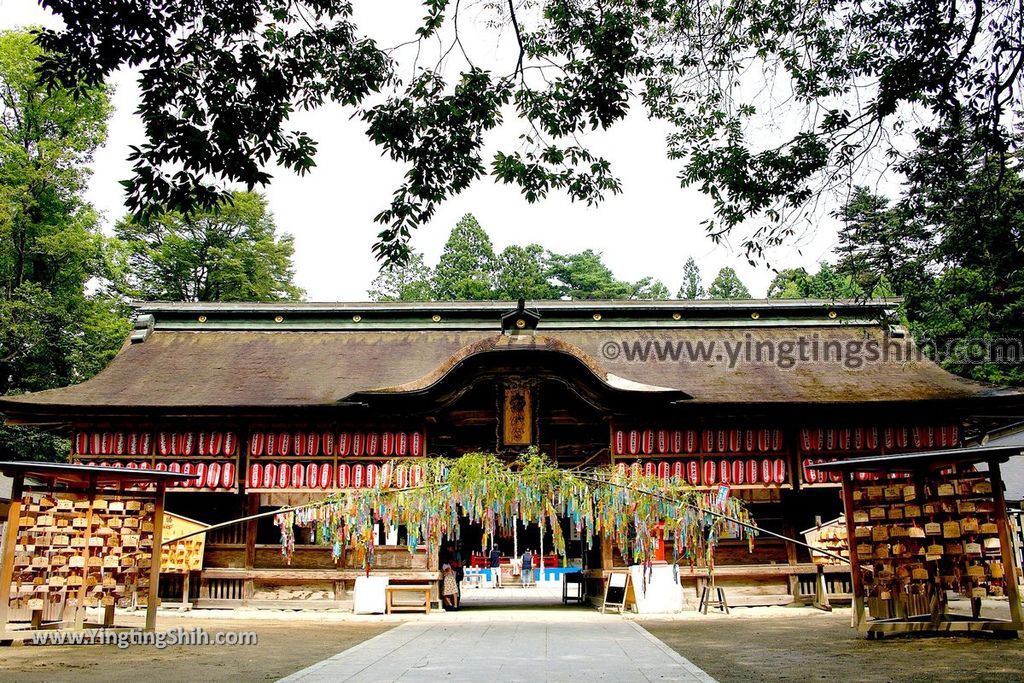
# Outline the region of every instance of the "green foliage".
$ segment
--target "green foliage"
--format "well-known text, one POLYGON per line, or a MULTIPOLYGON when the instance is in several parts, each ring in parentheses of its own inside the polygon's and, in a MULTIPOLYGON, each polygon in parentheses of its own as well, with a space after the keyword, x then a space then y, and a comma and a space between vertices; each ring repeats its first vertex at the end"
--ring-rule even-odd
MULTIPOLYGON (((115 251, 100 232, 95 211, 81 198, 89 174, 88 165, 96 148, 105 141, 110 108, 107 89, 100 84, 75 94, 60 88, 49 90, 37 81, 34 69, 42 54, 27 32, 0 31, 0 393, 8 394, 47 389, 85 380, 105 365, 128 334, 128 312, 122 301, 108 291, 115 251)), ((67 442, 50 435, 15 427, 0 428, 0 459, 44 458, 59 459, 67 456, 67 442)))
POLYGON ((612 539, 631 561, 649 566, 653 559, 653 542, 658 534, 673 540, 677 559, 708 562, 718 540, 726 530, 752 541, 755 534, 748 511, 740 500, 732 496, 719 508, 705 494, 680 481, 667 482, 632 470, 621 472, 610 467, 575 471, 565 470, 533 448, 515 457, 486 453, 468 453, 457 458, 431 457, 414 463, 384 464, 375 488, 354 489, 332 495, 329 499, 274 516, 282 532, 283 552, 290 556, 294 548, 294 526, 312 526, 322 543, 333 545, 336 557, 344 546, 353 546, 362 553, 366 566, 373 565, 372 530, 375 524, 407 526, 410 551, 425 543, 430 553, 436 553, 441 537, 457 537, 462 515, 483 528, 482 549, 488 548, 489 539, 519 523, 534 524, 551 530, 554 552, 565 555, 565 540, 560 519, 570 519, 588 546, 596 536, 612 539), (414 488, 393 489, 395 467, 419 466, 424 472, 422 483, 414 488))
POLYGON ((628 299, 634 291, 630 283, 616 279, 608 266, 604 264, 601 253, 589 249, 575 254, 550 254, 550 275, 563 296, 576 300, 585 299, 628 299))
POLYGON ((733 268, 729 267, 723 267, 712 281, 708 289, 708 298, 713 299, 750 299, 751 295, 748 289, 740 279, 733 268))
POLYGON ((437 299, 446 300, 477 300, 493 298, 496 259, 489 237, 472 214, 466 214, 454 227, 444 248, 439 261, 434 271, 434 294, 437 299))
POLYGON ((826 299, 831 300, 864 298, 864 291, 851 275, 839 272, 829 263, 821 262, 817 273, 811 276, 804 268, 788 269, 779 272, 770 284, 768 290, 768 298, 792 299, 799 298, 826 299))
POLYGON ((948 370, 973 378, 1003 384, 1024 384, 1024 359, 1020 356, 1024 314, 1024 183, 1018 167, 1007 169, 985 153, 986 146, 976 140, 977 131, 948 133, 922 140, 916 158, 902 168, 909 178, 902 197, 894 203, 860 189, 840 217, 845 221, 838 268, 860 281, 873 284, 875 292, 889 292, 904 297, 902 313, 919 344, 948 370))
POLYGON ((496 289, 495 298, 513 300, 521 298, 529 300, 544 300, 560 298, 561 291, 549 281, 550 274, 549 255, 540 245, 532 244, 523 247, 512 245, 505 248, 498 257, 498 268, 495 279, 496 289))
POLYGON ((703 286, 700 271, 695 259, 691 256, 687 260, 684 266, 683 273, 683 282, 677 294, 677 299, 692 300, 696 300, 706 298, 707 292, 703 286))
POLYGON ((368 295, 371 301, 425 301, 434 299, 433 280, 433 270, 425 264, 423 254, 410 249, 409 257, 404 265, 393 263, 385 265, 372 283, 368 295))
MULTIPOLYGON (((666 152, 680 164, 679 179, 706 192, 715 208, 706 230, 718 240, 749 220, 761 225, 741 241, 751 259, 794 234, 792 215, 807 206, 820 188, 850 177, 871 151, 901 155, 905 121, 924 122, 914 132, 921 147, 953 130, 970 130, 1003 172, 1019 147, 1011 135, 1012 113, 1024 108, 1020 36, 1024 7, 1015 0, 931 3, 890 0, 863 3, 726 0, 722 2, 581 2, 483 3, 474 25, 518 44, 514 62, 505 50, 491 50, 501 62, 468 52, 456 28, 465 3, 425 0, 426 12, 408 42, 388 50, 363 37, 348 0, 325 0, 176 3, 172 0, 128 0, 112 4, 49 0, 46 4, 63 22, 63 29, 42 32, 38 40, 55 55, 42 63, 47 84, 89 88, 122 66, 144 64, 140 110, 148 141, 133 154, 134 174, 128 185, 130 206, 140 213, 216 206, 230 186, 266 184, 272 163, 303 173, 314 165, 316 141, 288 127, 290 114, 334 102, 353 108, 366 124, 368 137, 408 169, 389 206, 376 217, 384 227, 374 250, 386 261, 404 261, 411 231, 434 215, 437 205, 485 173, 517 187, 530 202, 557 190, 589 204, 622 190, 609 162, 578 142, 589 130, 613 128, 634 106, 671 127, 666 152), (526 135, 485 162, 485 135, 499 127, 508 110, 526 135), (744 74, 758 74, 766 88, 739 87, 744 74), (419 68, 410 78, 402 67, 414 54, 419 68), (779 139, 762 140, 768 124, 779 139)), ((914 164, 941 183, 962 173, 971 160, 954 145, 938 166, 914 154, 914 164)))
POLYGON ((272 214, 268 210, 265 198, 256 193, 238 192, 231 195, 227 202, 213 209, 186 215, 176 212, 161 214, 143 222, 125 216, 115 227, 116 236, 124 242, 130 266, 124 285, 126 294, 135 298, 152 300, 191 301, 272 301, 301 299, 303 292, 295 285, 292 258, 294 251, 293 238, 289 235, 277 236, 272 214))

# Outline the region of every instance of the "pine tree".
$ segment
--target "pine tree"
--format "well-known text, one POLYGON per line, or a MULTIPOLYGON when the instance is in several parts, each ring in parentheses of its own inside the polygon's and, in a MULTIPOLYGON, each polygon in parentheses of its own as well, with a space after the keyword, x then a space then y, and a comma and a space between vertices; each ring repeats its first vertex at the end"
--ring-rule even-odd
POLYGON ((489 237, 472 214, 466 214, 454 227, 444 248, 434 274, 434 293, 437 298, 443 300, 482 300, 495 298, 494 287, 496 258, 489 237))
POLYGON ((729 267, 723 267, 709 286, 708 291, 709 298, 714 299, 747 299, 751 298, 750 292, 738 276, 733 268, 729 267))
POLYGON ((691 256, 687 260, 684 266, 683 273, 683 283, 677 294, 678 299, 694 300, 706 298, 707 292, 703 286, 699 268, 694 258, 691 256))

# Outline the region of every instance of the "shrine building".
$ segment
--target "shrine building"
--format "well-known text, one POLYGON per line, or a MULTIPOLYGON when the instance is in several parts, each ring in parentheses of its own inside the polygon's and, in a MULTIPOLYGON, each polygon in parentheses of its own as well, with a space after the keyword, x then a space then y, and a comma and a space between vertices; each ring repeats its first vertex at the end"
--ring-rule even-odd
MULTIPOLYGON (((975 432, 1024 414, 1024 393, 955 377, 918 353, 908 333, 895 323, 891 302, 771 301, 614 301, 330 303, 147 303, 138 305, 133 331, 107 369, 79 385, 0 399, 7 423, 36 426, 70 437, 72 462, 179 471, 195 475, 167 495, 167 510, 211 524, 322 498, 333 490, 376 485, 382 463, 394 461, 403 486, 417 483, 417 458, 481 451, 512 455, 534 446, 565 468, 622 466, 716 491, 723 485, 745 501, 759 527, 790 536, 840 513, 839 474, 823 474, 807 465, 837 458, 958 447, 975 432)), ((278 529, 268 517, 209 532, 200 571, 189 586, 197 607, 350 605, 353 580, 365 573, 361 559, 351 552, 335 562, 329 549, 299 536, 290 565, 281 554, 278 529), (308 592, 296 601, 296 586, 308 592)), ((745 541, 724 539, 716 550, 716 582, 729 588, 731 604, 778 604, 809 599, 816 570, 804 547, 762 536, 750 552, 745 541)), ((438 556, 405 548, 402 530, 381 529, 372 569, 399 581, 437 580, 438 556)), ((610 541, 573 538, 566 525, 567 556, 545 558, 545 564, 580 567, 599 583, 601 572, 625 562, 610 541)), ((708 569, 683 563, 679 570, 684 589, 694 591, 708 569)), ((831 592, 848 593, 849 567, 828 567, 831 592)), ((466 556, 480 551, 480 531, 467 525, 460 543, 466 556)), ((512 555, 512 539, 501 538, 501 550, 512 555)))

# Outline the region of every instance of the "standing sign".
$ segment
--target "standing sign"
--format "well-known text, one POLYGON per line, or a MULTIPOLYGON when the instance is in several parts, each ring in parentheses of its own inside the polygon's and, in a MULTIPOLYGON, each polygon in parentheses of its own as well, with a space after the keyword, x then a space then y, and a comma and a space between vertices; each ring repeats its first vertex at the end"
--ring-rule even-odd
POLYGON ((624 611, 630 578, 628 572, 611 572, 608 577, 602 610, 603 613, 610 607, 617 608, 620 614, 624 611))

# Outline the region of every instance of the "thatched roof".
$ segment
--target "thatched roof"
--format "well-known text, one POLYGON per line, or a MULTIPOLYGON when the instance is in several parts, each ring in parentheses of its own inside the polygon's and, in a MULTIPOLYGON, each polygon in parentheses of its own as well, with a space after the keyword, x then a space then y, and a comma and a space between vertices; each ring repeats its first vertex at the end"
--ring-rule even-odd
POLYGON ((21 416, 61 413, 70 415, 126 409, 176 413, 207 410, 326 407, 378 393, 424 392, 471 358, 499 356, 507 361, 524 351, 570 359, 615 392, 671 393, 698 404, 857 404, 1019 398, 1019 393, 958 378, 925 359, 864 362, 858 366, 821 356, 824 347, 865 358, 865 343, 913 346, 907 337, 891 337, 891 328, 871 319, 883 313, 885 306, 827 302, 550 302, 535 307, 541 318, 535 334, 502 335, 499 316, 515 305, 501 302, 397 304, 182 305, 154 304, 141 306, 137 330, 106 370, 78 385, 0 400, 0 409, 21 416), (788 342, 795 358, 804 339, 807 358, 788 367, 778 356, 788 342), (701 348, 711 351, 707 358, 687 358, 701 348), (810 358, 812 344, 817 346, 817 358, 810 358))

